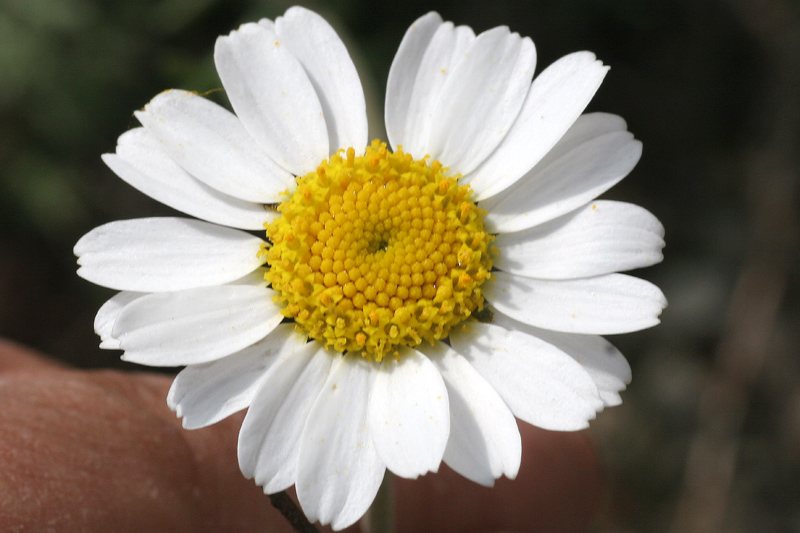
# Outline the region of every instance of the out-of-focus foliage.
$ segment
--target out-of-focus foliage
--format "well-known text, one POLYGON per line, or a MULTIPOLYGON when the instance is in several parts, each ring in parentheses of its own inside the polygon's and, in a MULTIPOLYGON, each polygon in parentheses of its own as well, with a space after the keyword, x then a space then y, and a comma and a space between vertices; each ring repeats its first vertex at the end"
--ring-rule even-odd
MULTIPOLYGON (((508 0, 410 0, 406 2, 343 1, 303 3, 323 13, 338 29, 352 52, 368 94, 372 136, 383 137, 381 118, 383 90, 391 59, 409 23, 432 8, 445 18, 481 31, 502 24, 536 41, 540 70, 563 54, 587 48, 612 67, 589 110, 601 110, 625 116, 633 133, 644 142, 644 157, 635 171, 606 197, 636 202, 657 214, 668 231, 665 263, 636 274, 659 283, 671 301, 659 328, 612 339, 630 359, 635 376, 622 405, 601 414, 594 428, 608 465, 610 496, 596 528, 600 531, 680 531, 692 472, 686 462, 703 435, 703 405, 720 370, 726 331, 741 270, 754 256, 774 257, 774 247, 757 231, 760 209, 754 198, 778 181, 768 169, 752 177, 762 154, 781 150, 781 134, 773 131, 783 84, 798 80, 800 61, 787 70, 783 42, 760 29, 761 19, 787 31, 799 27, 797 2, 753 2, 752 12, 741 8, 745 1, 589 0, 523 2, 508 0)), ((281 14, 293 2, 257 0, 0 0, 0 334, 33 346, 73 364, 90 367, 119 365, 116 353, 99 351, 92 327, 94 312, 113 293, 78 279, 71 247, 84 232, 111 220, 173 213, 118 180, 101 162, 100 154, 114 150, 117 136, 138 124, 131 113, 159 92, 172 86, 195 91, 226 104, 212 61, 214 38, 244 22, 281 14)), ((800 528, 800 376, 796 237, 785 267, 778 308, 763 345, 767 355, 746 384, 740 424, 734 430, 734 470, 723 501, 724 526, 732 531, 788 531, 800 528)), ((787 190, 786 202, 796 206, 797 188, 787 190)), ((755 288, 771 286, 755 272, 755 288)), ((787 169, 797 169, 797 154, 787 169)))

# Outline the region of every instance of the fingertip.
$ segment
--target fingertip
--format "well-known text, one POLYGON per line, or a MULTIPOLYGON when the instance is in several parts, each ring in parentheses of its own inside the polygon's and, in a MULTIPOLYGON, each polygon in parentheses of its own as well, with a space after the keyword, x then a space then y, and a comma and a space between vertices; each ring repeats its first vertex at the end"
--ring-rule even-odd
POLYGON ((500 478, 492 489, 470 482, 443 465, 438 474, 428 475, 416 481, 397 479, 395 485, 398 509, 398 531, 437 532, 510 530, 518 531, 574 532, 587 530, 600 503, 602 479, 594 446, 588 432, 550 432, 519 422, 523 445, 522 462, 519 474, 515 480, 500 478))
MULTIPOLYGON (((13 379, 0 380, 0 491, 10 496, 0 501, 0 529, 122 531, 251 531, 265 529, 284 531, 284 522, 255 483, 242 477, 236 459, 236 440, 242 416, 230 418, 212 427, 190 432, 182 429, 179 420, 167 408, 164 394, 171 378, 164 376, 103 371, 89 372, 63 369, 51 372, 18 372, 13 379)), ((22 362, 21 368, 34 368, 22 362)))
MULTIPOLYGON (((4 407, 0 422, 0 448, 14 452, 0 456, 0 486, 13 486, 15 491, 35 494, 39 506, 13 498, 0 505, 0 515, 32 528, 56 520, 61 525, 112 528, 138 523, 142 528, 170 523, 173 530, 212 531, 291 530, 257 485, 243 477, 238 469, 236 445, 243 414, 239 413, 212 426, 195 431, 182 430, 179 419, 166 407, 166 396, 172 377, 152 374, 126 374, 112 371, 82 372, 63 369, 31 351, 0 340, 0 369, 20 370, 19 379, 7 380, 0 389, 0 404, 4 407), (74 513, 76 504, 86 511, 78 520, 74 513), (26 371, 53 368, 56 372, 26 371)), ((602 479, 593 442, 587 432, 549 432, 519 422, 523 447, 521 468, 516 480, 501 478, 491 490, 468 481, 443 465, 438 473, 414 481, 396 480, 397 532, 504 530, 563 532, 586 530, 600 501, 602 479)))
POLYGON ((198 505, 196 511, 198 516, 202 516, 202 531, 251 531, 267 529, 278 532, 293 530, 271 505, 268 497, 253 481, 244 477, 239 470, 237 455, 238 434, 245 412, 237 413, 210 426, 193 430, 184 429, 179 418, 167 406, 166 397, 173 378, 149 373, 140 373, 133 376, 140 388, 136 393, 142 404, 146 405, 160 418, 179 432, 181 439, 186 446, 188 456, 186 464, 191 469, 195 484, 194 491, 198 505))
POLYGON ((21 372, 47 370, 54 370, 64 368, 63 365, 32 349, 16 343, 8 339, 0 338, 0 372, 21 372))

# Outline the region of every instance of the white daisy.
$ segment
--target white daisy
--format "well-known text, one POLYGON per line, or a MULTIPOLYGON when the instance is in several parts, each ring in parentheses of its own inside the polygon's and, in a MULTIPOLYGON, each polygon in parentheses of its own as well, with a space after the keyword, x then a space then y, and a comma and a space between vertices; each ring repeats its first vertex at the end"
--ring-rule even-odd
POLYGON ((341 529, 357 521, 373 501, 386 469, 409 479, 437 470, 442 461, 469 479, 490 486, 499 476, 516 477, 522 449, 515 417, 548 430, 580 430, 605 406, 616 405, 631 373, 625 358, 600 335, 630 332, 655 325, 666 302, 659 288, 619 272, 660 262, 664 229, 655 217, 636 205, 594 199, 631 172, 642 150, 619 117, 601 113, 581 114, 608 71, 589 51, 567 55, 533 78, 536 56, 533 42, 501 26, 477 35, 429 13, 410 26, 394 59, 388 81, 385 115, 389 145, 368 142, 364 95, 354 65, 335 31, 317 14, 296 6, 277 19, 245 25, 216 41, 215 64, 235 114, 193 93, 174 89, 160 94, 135 115, 143 125, 120 136, 116 152, 102 158, 120 178, 164 204, 198 218, 151 218, 112 222, 90 231, 74 246, 82 278, 121 291, 101 308, 94 323, 104 348, 123 349, 125 360, 152 366, 187 366, 175 379, 167 401, 188 428, 201 428, 249 406, 239 437, 240 470, 271 494, 294 485, 307 518, 341 529), (267 228, 267 241, 245 232, 267 228))

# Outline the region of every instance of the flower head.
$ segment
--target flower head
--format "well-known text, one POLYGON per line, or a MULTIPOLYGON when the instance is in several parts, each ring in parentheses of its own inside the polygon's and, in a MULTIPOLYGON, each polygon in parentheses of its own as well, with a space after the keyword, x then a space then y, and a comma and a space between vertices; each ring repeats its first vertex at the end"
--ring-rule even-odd
POLYGON ((437 469, 442 461, 469 479, 490 486, 498 476, 516 477, 522 448, 515 418, 551 430, 581 430, 603 407, 617 404, 631 372, 623 356, 599 335, 634 331, 654 325, 667 301, 653 284, 617 272, 651 265, 662 259, 663 228, 655 217, 636 205, 595 199, 629 173, 642 151, 619 116, 582 113, 608 70, 588 51, 567 55, 533 77, 536 58, 533 42, 500 26, 478 35, 429 13, 409 27, 391 67, 386 98, 387 143, 368 141, 364 96, 353 64, 334 30, 317 14, 296 6, 274 21, 247 24, 216 41, 216 66, 235 114, 193 93, 174 89, 160 94, 135 115, 143 125, 120 136, 116 152, 102 157, 113 171, 137 189, 194 218, 153 218, 113 222, 92 230, 74 246, 83 278, 120 291, 101 308, 94 323, 104 348, 122 349, 126 360, 153 366, 184 366, 166 399, 188 428, 204 427, 249 406, 238 440, 241 471, 271 493, 294 486, 307 517, 340 529, 354 523, 371 504, 386 469, 409 479, 437 469), (266 240, 242 230, 266 230, 266 240))

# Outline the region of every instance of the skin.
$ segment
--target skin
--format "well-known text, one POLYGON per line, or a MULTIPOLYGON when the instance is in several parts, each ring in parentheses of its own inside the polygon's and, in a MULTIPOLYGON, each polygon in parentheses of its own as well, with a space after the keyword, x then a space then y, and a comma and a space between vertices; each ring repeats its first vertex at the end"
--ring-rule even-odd
MULTIPOLYGON (((243 412, 212 426, 187 432, 164 402, 172 379, 159 374, 88 371, 66 368, 24 347, 0 339, 0 531, 159 531, 182 532, 291 531, 281 515, 273 509, 260 488, 240 474, 236 458, 236 443, 243 412)), ((602 481, 593 444, 585 432, 569 433, 547 432, 520 422, 523 445, 522 465, 517 480, 499 479, 492 490, 470 482, 442 465, 438 474, 430 474, 418 480, 399 480, 395 483, 397 531, 535 531, 558 532, 586 531, 600 500, 602 481)))

